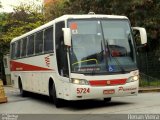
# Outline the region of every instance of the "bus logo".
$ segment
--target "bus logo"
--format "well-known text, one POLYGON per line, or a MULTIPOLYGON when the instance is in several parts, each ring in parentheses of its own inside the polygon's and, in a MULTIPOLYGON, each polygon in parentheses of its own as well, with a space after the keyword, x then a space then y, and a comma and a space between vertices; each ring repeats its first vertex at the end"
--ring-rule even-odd
POLYGON ((129 88, 125 88, 121 86, 121 88, 120 86, 118 91, 125 91, 126 92, 133 91, 137 90, 137 87, 129 88))
POLYGON ((110 85, 111 84, 110 81, 107 81, 107 85, 110 85))
POLYGON ((45 57, 45 62, 47 67, 50 67, 50 57, 48 56, 45 57))

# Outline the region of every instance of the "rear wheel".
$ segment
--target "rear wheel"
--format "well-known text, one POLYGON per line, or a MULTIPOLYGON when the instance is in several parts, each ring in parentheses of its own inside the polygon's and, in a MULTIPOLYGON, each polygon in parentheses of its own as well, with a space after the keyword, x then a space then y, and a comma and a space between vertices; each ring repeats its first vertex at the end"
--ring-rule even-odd
POLYGON ((57 99, 56 91, 54 83, 51 85, 50 84, 49 94, 50 92, 50 97, 51 101, 55 104, 56 108, 58 108, 62 107, 62 100, 58 98, 57 99))
POLYGON ((111 100, 111 98, 104 98, 104 102, 110 102, 111 100))

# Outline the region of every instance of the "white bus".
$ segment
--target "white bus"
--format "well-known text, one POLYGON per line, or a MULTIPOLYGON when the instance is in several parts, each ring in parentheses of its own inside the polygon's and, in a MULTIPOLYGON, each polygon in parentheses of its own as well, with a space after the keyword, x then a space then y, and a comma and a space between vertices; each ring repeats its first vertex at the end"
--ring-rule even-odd
MULTIPOLYGON (((25 96, 26 91, 47 95, 52 99, 57 107, 61 106, 61 100, 78 100, 102 98, 106 101, 110 101, 112 97, 136 95, 138 94, 139 78, 139 72, 136 63, 136 52, 135 41, 133 35, 133 30, 130 25, 128 18, 124 16, 88 14, 86 15, 64 15, 23 35, 13 39, 10 44, 11 48, 11 79, 15 87, 20 89, 21 96, 25 96)), ((146 32, 144 28, 135 27, 135 29, 139 31, 142 44, 146 44, 147 40, 146 32)))

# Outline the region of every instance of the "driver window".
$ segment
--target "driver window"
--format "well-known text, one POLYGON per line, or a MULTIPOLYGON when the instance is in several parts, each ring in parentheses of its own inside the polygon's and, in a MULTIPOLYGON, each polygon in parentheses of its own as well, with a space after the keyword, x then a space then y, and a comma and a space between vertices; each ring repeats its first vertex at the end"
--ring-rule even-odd
POLYGON ((64 44, 63 33, 62 28, 66 27, 64 25, 64 21, 56 23, 55 30, 56 28, 55 32, 56 36, 56 53, 57 61, 58 71, 61 76, 67 77, 69 76, 68 65, 67 55, 66 46, 64 44))

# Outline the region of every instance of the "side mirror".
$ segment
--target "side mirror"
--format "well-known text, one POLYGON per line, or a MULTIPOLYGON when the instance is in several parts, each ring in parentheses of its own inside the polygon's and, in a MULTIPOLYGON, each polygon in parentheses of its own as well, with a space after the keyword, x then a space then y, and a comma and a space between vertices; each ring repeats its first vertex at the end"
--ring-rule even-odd
POLYGON ((145 28, 139 27, 132 27, 133 29, 134 36, 136 43, 136 44, 141 45, 143 45, 147 43, 147 34, 145 28))
POLYGON ((70 28, 62 28, 64 36, 64 44, 67 46, 71 46, 71 32, 70 28))

